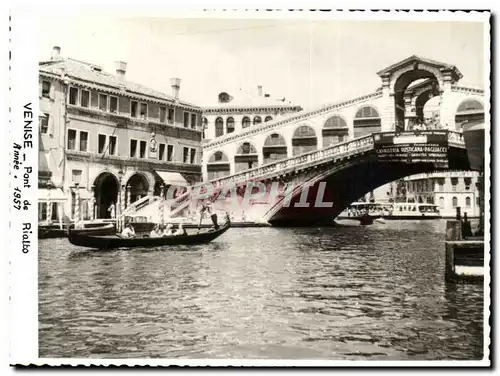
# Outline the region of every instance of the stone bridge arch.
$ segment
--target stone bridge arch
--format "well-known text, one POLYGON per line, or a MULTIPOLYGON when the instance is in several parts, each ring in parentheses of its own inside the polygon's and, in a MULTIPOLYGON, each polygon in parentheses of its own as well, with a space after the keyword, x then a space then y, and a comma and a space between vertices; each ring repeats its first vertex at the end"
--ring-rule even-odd
POLYGON ((245 170, 257 167, 259 166, 259 152, 255 145, 252 141, 247 140, 239 144, 234 155, 235 173, 245 170))
POLYGON ((382 120, 379 112, 374 106, 370 104, 371 105, 363 105, 357 109, 353 122, 354 132, 354 138, 356 138, 376 132, 381 132, 381 122, 382 120))
POLYGON ((344 117, 339 114, 334 114, 327 119, 323 125, 321 130, 323 139, 323 147, 327 147, 338 143, 347 140, 349 136, 349 127, 347 122, 344 117))

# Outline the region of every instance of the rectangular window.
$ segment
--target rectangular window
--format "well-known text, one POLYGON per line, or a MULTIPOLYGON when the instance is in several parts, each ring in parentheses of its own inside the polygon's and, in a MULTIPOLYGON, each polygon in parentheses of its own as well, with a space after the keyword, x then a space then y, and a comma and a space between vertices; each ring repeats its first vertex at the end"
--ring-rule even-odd
POLYGON ((191 128, 194 129, 196 128, 196 114, 191 114, 191 128))
POLYGON ((165 123, 166 121, 166 107, 162 106, 161 108, 160 106, 160 121, 161 123, 165 123))
POLYGON ((109 99, 109 111, 112 113, 117 113, 118 111, 118 98, 114 96, 110 96, 109 99))
POLYGON ((42 97, 46 97, 49 98, 50 96, 51 83, 48 81, 42 81, 42 97))
POLYGON ((116 151, 117 137, 115 136, 110 136, 109 139, 109 149, 108 151, 109 155, 116 155, 116 151))
POLYGON ((78 89, 74 87, 70 87, 69 94, 69 104, 73 105, 77 105, 78 95, 78 89))
POLYGON ((147 104, 145 103, 141 103, 140 110, 140 115, 141 119, 147 119, 147 104))
POLYGON ((40 124, 40 133, 45 134, 49 133, 48 132, 49 115, 47 114, 46 116, 42 116, 39 118, 40 124))
POLYGON ((137 117, 138 103, 137 101, 131 101, 131 109, 130 113, 131 117, 137 117))
POLYGON ((184 112, 184 116, 183 123, 184 127, 188 128, 189 126, 189 114, 188 112, 184 112))
POLYGON ((54 221, 59 219, 59 214, 58 216, 59 210, 58 206, 62 204, 62 203, 53 202, 51 203, 52 207, 51 219, 50 217, 50 219, 54 221))
POLYGON ((194 148, 191 149, 190 158, 190 162, 191 164, 195 164, 196 162, 196 149, 194 148))
POLYGON ((173 145, 167 145, 167 160, 168 162, 172 162, 173 161, 174 147, 173 145))
POLYGON ((76 130, 68 129, 68 142, 67 146, 68 150, 76 150, 76 138, 77 134, 76 130))
POLYGON ((146 158, 146 150, 147 142, 141 140, 140 143, 140 158, 146 158))
POLYGON ((159 145, 159 151, 158 158, 159 160, 163 160, 164 159, 165 149, 165 144, 161 143, 159 145))
POLYGON ((189 149, 188 147, 184 147, 183 150, 183 163, 186 163, 186 165, 189 161, 189 149))
POLYGON ((98 153, 104 153, 106 145, 106 135, 102 134, 99 134, 98 137, 98 153))
POLYGON ((168 115, 167 119, 169 124, 173 124, 174 122, 175 110, 173 108, 169 108, 168 111, 168 115))
POLYGON ((45 221, 47 218, 47 203, 45 202, 39 202, 38 205, 38 220, 41 221, 45 221))
POLYGON ((80 106, 83 107, 88 108, 90 104, 90 92, 86 90, 81 90, 80 106))
POLYGON ((137 140, 131 139, 130 142, 130 157, 136 158, 137 148, 137 140))
POLYGON ((80 151, 87 151, 88 143, 88 132, 84 131, 80 131, 80 151))
POLYGON ((103 111, 107 111, 108 109, 108 96, 104 94, 99 94, 99 101, 98 108, 103 111))
POLYGON ((81 182, 82 170, 72 170, 72 182, 80 184, 81 182))

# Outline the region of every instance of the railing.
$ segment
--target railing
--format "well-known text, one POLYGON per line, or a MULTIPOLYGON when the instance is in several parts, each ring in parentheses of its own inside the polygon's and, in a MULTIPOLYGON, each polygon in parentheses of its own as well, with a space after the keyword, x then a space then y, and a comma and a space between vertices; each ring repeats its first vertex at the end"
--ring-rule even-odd
POLYGON ((136 201, 126 208, 122 214, 122 216, 130 215, 135 213, 139 210, 161 199, 160 197, 156 196, 146 196, 136 201))

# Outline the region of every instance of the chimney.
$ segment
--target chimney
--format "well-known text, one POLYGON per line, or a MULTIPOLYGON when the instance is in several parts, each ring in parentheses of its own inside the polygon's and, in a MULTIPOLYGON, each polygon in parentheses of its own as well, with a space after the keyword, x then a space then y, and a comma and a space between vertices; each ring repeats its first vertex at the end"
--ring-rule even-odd
POLYGON ((170 80, 172 91, 172 95, 177 101, 179 98, 179 94, 181 78, 171 78, 170 80))
POLYGON ((258 96, 262 96, 262 86, 260 85, 257 86, 258 92, 258 96))
POLYGON ((60 59, 60 55, 61 49, 59 46, 54 46, 52 50, 51 60, 58 60, 60 59))
POLYGON ((126 73, 127 63, 123 61, 117 61, 115 62, 116 66, 116 75, 120 77, 124 78, 126 73))

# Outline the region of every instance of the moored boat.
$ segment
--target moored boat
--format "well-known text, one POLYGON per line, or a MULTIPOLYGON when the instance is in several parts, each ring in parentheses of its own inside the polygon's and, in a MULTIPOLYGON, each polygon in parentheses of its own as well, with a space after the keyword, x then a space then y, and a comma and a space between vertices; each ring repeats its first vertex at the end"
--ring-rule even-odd
POLYGON ((167 236, 151 237, 148 232, 136 232, 137 235, 133 237, 123 237, 116 233, 116 229, 112 224, 110 227, 95 229, 72 229, 68 230, 68 240, 74 245, 97 249, 131 248, 142 247, 151 247, 181 245, 187 245, 204 244, 214 240, 226 232, 232 226, 228 217, 226 222, 220 226, 216 225, 209 229, 204 228, 200 229, 191 228, 186 230, 186 233, 182 235, 171 235, 167 236))

